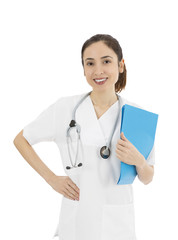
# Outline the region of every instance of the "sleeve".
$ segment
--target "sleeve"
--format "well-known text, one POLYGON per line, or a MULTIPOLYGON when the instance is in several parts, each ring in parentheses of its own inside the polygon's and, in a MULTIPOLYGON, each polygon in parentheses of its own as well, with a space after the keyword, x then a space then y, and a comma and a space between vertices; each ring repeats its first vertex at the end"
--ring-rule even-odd
POLYGON ((148 160, 146 160, 149 165, 155 165, 155 144, 154 144, 152 149, 147 159, 148 160))
POLYGON ((56 102, 55 102, 48 107, 39 114, 36 119, 35 119, 23 128, 23 135, 25 138, 29 143, 31 145, 38 143, 42 141, 55 141, 55 136, 56 132, 55 127, 56 107, 56 102))

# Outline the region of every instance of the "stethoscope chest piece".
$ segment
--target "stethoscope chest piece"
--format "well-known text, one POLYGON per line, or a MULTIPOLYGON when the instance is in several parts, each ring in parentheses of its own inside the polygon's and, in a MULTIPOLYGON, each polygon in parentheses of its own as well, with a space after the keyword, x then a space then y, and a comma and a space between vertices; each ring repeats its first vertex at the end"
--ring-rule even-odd
POLYGON ((110 154, 110 150, 107 146, 103 146, 100 150, 100 154, 103 159, 105 159, 109 158, 110 154))
MULTIPOLYGON (((66 166, 66 168, 67 170, 79 167, 83 166, 82 165, 82 163, 77 164, 78 157, 78 153, 80 138, 80 133, 81 129, 79 123, 78 125, 75 119, 75 115, 76 111, 79 106, 84 100, 87 96, 89 96, 91 92, 89 92, 81 99, 79 101, 73 110, 72 115, 72 119, 70 123, 66 133, 67 144, 69 156, 71 166, 66 166), (71 141, 70 132, 71 128, 75 128, 78 136, 77 141, 76 155, 75 155, 74 159, 74 163, 73 163, 69 145, 69 138, 71 141)), ((111 143, 111 140, 115 131, 118 121, 120 114, 120 110, 121 104, 118 96, 119 109, 118 112, 115 123, 113 127, 112 131, 109 138, 108 139, 108 143, 107 141, 106 146, 101 147, 100 151, 100 155, 103 159, 107 159, 111 156, 110 155, 111 152, 109 148, 111 143)))

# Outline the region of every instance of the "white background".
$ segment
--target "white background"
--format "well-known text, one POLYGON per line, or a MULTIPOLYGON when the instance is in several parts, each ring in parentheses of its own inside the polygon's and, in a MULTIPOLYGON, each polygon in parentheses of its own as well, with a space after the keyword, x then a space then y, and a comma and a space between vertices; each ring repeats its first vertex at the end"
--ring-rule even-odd
MULTIPOLYGON (((177 141, 178 130, 177 125, 177 85, 178 79, 177 68, 178 44, 177 25, 178 19, 176 1, 130 1, 126 0, 122 1, 106 0, 101 1, 91 0, 69 1, 11 0, 0 0, 0 104, 1 118, 0 131, 1 135, 0 140, 1 151, 0 185, 1 192, 0 205, 0 239, 50 240, 57 226, 62 196, 56 192, 34 171, 22 157, 13 144, 14 138, 23 128, 27 124, 37 117, 42 111, 60 97, 70 95, 80 94, 91 90, 84 76, 81 61, 81 48, 84 42, 93 35, 99 33, 110 34, 118 40, 122 48, 127 71, 127 83, 126 88, 120 95, 148 110, 159 114, 158 125, 156 135, 156 162, 154 179, 149 185, 145 185, 136 179, 134 183, 136 230, 138 240, 178 239, 177 226, 178 203, 177 186, 178 181, 177 174, 178 170, 177 141)), ((64 175, 57 145, 52 142, 44 142, 33 146, 42 160, 58 175, 64 175)))

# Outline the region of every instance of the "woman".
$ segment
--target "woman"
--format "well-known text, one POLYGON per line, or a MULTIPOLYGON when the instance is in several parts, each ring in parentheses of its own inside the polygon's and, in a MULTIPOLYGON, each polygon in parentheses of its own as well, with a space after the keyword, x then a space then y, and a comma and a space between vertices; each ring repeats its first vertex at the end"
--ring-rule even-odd
POLYGON ((14 140, 15 146, 25 159, 46 181, 53 189, 63 195, 59 221, 55 236, 59 236, 59 239, 66 240, 131 240, 136 239, 134 217, 133 193, 131 184, 125 185, 117 185, 120 174, 120 165, 121 161, 131 165, 135 165, 140 181, 146 184, 150 183, 153 177, 154 171, 154 147, 147 160, 144 157, 120 131, 121 118, 120 111, 124 104, 136 105, 121 97, 118 93, 124 89, 126 84, 126 69, 121 48, 117 40, 110 35, 102 34, 97 34, 86 41, 83 46, 81 54, 85 77, 88 83, 92 88, 91 92, 83 94, 60 98, 46 109, 33 121, 29 124, 18 134, 14 140), (41 141, 54 141, 59 148, 64 169, 67 176, 56 176, 42 161, 31 146, 41 141), (109 152, 101 151, 101 147, 106 145, 110 138, 112 132, 110 148, 110 157, 106 156, 109 152), (70 120, 74 117, 73 111, 77 104, 83 98, 75 113, 76 124, 70 120), (119 116, 117 124, 113 133, 113 126, 116 122, 117 116, 119 116), (67 132, 70 134, 66 141, 67 132), (69 131, 69 123, 71 123, 71 127, 69 131), (75 133, 77 128, 78 134, 75 133), (104 154, 104 157, 99 154, 104 154))

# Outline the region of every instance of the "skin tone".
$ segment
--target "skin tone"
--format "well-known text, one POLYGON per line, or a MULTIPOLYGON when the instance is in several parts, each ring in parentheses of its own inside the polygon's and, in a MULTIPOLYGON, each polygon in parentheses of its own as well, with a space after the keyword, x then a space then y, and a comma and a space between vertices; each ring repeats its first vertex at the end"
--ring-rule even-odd
MULTIPOLYGON (((119 76, 119 73, 123 72, 124 66, 124 60, 122 59, 118 65, 118 60, 116 55, 114 51, 106 46, 103 42, 94 43, 85 49, 83 58, 84 60, 84 74, 86 77, 88 83, 93 89, 90 96, 93 103, 95 109, 100 117, 117 99, 114 86, 119 76), (95 78, 102 78, 109 77, 105 84, 101 85, 97 85, 93 80, 95 78), (93 59, 86 59, 91 58, 93 59)), ((21 130, 15 138, 13 142, 15 146, 22 156, 35 171, 57 192, 61 194, 65 197, 72 200, 79 200, 79 196, 80 190, 74 182, 67 176, 58 176, 48 168, 45 164, 37 154, 33 148, 23 136, 23 130, 21 130)), ((149 166, 144 158, 137 150, 128 140, 121 132, 121 139, 119 139, 116 148, 116 154, 119 159, 124 162, 128 164, 135 165, 137 170, 139 179, 145 184, 147 184, 152 180, 153 174, 153 167, 149 166)))
MULTIPOLYGON (((90 97, 93 103, 94 108, 98 118, 114 103, 118 100, 115 91, 115 84, 119 78, 119 74, 124 71, 124 58, 118 63, 118 58, 114 51, 106 45, 103 41, 99 41, 88 46, 85 50, 83 54, 84 70, 84 74, 88 83, 92 87, 92 91, 90 97), (102 85, 95 84, 94 78, 108 78, 106 82, 102 85)), ((122 132, 116 146, 116 156, 123 162, 131 165, 135 165, 138 174, 138 178, 145 184, 148 184, 152 180, 154 173, 154 167, 147 164, 147 163, 144 157, 126 137, 125 137, 123 132, 122 132)))
POLYGON ((83 54, 84 66, 84 74, 88 83, 92 88, 92 92, 91 92, 90 96, 94 104, 102 108, 108 107, 118 100, 115 91, 115 84, 117 81, 119 76, 119 72, 123 73, 124 69, 124 60, 123 58, 119 64, 118 65, 118 60, 117 56, 113 50, 109 48, 101 41, 100 41, 90 45, 90 46, 86 48, 83 54), (98 78, 104 78, 106 77, 109 79, 102 85, 97 85, 94 81, 93 79, 98 78))
POLYGON ((67 176, 59 176, 55 175, 55 173, 50 170, 37 154, 33 148, 23 136, 23 130, 21 130, 15 138, 13 142, 15 146, 22 156, 28 163, 45 181, 57 192, 61 194, 65 197, 72 200, 79 200, 79 194, 80 190, 74 182, 67 176))

